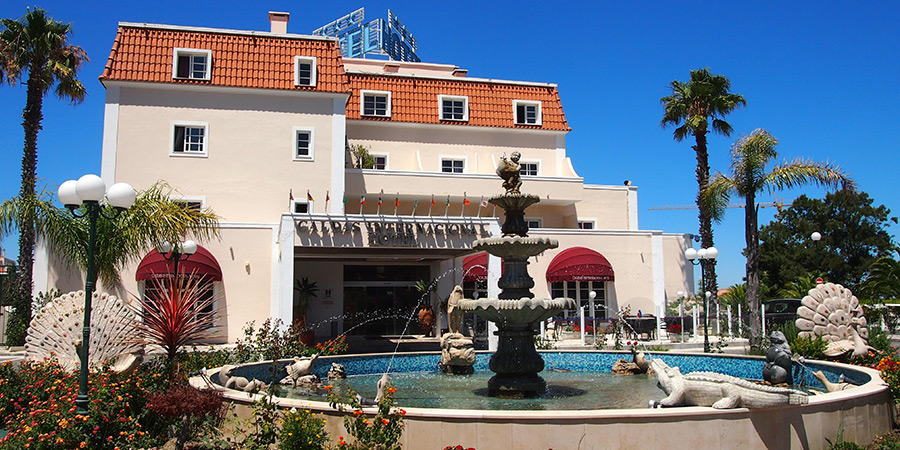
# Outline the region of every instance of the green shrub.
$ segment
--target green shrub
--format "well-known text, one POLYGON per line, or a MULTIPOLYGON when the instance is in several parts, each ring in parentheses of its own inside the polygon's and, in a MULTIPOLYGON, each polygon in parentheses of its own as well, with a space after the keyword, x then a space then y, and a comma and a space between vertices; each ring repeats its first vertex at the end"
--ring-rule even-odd
POLYGON ((299 410, 292 408, 290 412, 283 417, 281 429, 279 435, 279 449, 286 450, 324 450, 328 448, 329 436, 325 429, 325 418, 320 414, 312 414, 310 410, 299 410))
POLYGON ((815 336, 813 337, 796 337, 790 345, 792 352, 809 359, 822 359, 828 343, 820 336, 815 336))

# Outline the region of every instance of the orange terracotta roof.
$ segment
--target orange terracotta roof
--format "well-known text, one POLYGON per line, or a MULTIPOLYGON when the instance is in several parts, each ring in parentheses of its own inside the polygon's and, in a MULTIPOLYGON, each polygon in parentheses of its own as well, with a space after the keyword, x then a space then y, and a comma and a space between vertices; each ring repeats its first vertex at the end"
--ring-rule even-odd
POLYGON ((506 82, 479 79, 426 77, 361 73, 349 72, 349 77, 352 93, 347 106, 347 118, 377 121, 479 126, 492 127, 570 131, 563 110, 556 86, 548 84, 506 82), (360 90, 391 91, 391 118, 360 116, 360 90), (466 122, 440 120, 438 102, 438 95, 468 96, 469 118, 466 122), (524 100, 541 101, 542 125, 516 125, 514 119, 513 100, 524 100))
POLYGON ((278 89, 306 91, 347 93, 349 89, 338 45, 336 40, 307 37, 279 36, 271 34, 183 27, 131 24, 120 24, 112 49, 101 80, 110 80, 278 89), (211 80, 172 79, 173 48, 184 48, 210 50, 212 54, 211 80), (294 56, 316 57, 317 66, 317 81, 314 87, 294 86, 294 56))

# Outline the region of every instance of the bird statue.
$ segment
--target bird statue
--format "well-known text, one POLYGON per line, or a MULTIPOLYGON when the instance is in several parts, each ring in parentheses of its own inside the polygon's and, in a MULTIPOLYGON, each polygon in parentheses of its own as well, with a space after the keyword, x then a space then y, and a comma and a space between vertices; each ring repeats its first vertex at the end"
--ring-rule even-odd
POLYGON ((808 295, 801 300, 801 305, 797 310, 798 317, 795 322, 800 332, 799 337, 811 337, 820 336, 829 344, 824 354, 832 358, 843 359, 864 355, 871 349, 864 340, 868 338, 867 322, 858 298, 840 284, 823 283, 808 291, 808 295))
MULTIPOLYGON (((816 371, 812 373, 825 387, 827 392, 834 392, 844 390, 854 386, 849 383, 841 381, 834 383, 829 381, 822 371, 816 371)), ((843 379, 843 376, 840 377, 843 379)))
POLYGON ((464 311, 458 307, 458 303, 463 297, 463 290, 461 286, 457 285, 453 289, 449 297, 447 304, 448 326, 450 334, 460 334, 461 326, 464 314, 464 311))
POLYGON ((296 386, 299 379, 310 374, 319 355, 319 352, 311 357, 294 358, 295 363, 285 366, 288 376, 292 381, 294 386, 296 386))

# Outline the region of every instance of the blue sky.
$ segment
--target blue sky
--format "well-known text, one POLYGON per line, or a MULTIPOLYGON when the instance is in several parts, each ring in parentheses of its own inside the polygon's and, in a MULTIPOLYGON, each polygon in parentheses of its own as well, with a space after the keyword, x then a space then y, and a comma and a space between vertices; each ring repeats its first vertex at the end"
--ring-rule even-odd
MULTIPOLYGON (((74 107, 49 96, 45 101, 43 126, 38 145, 40 183, 54 186, 85 173, 99 173, 104 97, 106 93, 97 79, 108 56, 119 21, 157 23, 268 31, 268 10, 290 11, 289 33, 306 33, 361 6, 366 8, 367 18, 385 17, 389 7, 416 36, 422 61, 454 64, 469 70, 468 76, 557 83, 571 131, 567 138, 568 155, 587 184, 619 184, 628 179, 639 188, 640 228, 695 233, 698 227, 695 210, 648 210, 654 206, 691 204, 696 196, 695 159, 690 142, 674 142, 671 129, 660 129, 660 98, 667 95, 670 81, 689 79, 689 70, 706 67, 731 79, 733 91, 746 97, 747 105, 727 118, 736 131, 731 137, 710 136, 711 165, 716 170, 728 170, 728 150, 738 136, 761 126, 779 138, 782 158, 806 157, 838 164, 876 201, 900 215, 900 194, 896 180, 900 159, 900 43, 900 4, 893 2, 708 2, 686 1, 608 2, 466 1, 429 3, 418 1, 311 2, 157 1, 147 2, 94 0, 89 2, 7 0, 0 3, 0 17, 20 18, 28 6, 39 5, 57 19, 74 23, 72 43, 83 46, 92 60, 80 73, 89 95, 83 104, 74 107)), ((22 144, 21 111, 24 105, 24 87, 0 86, 0 200, 18 193, 22 144)), ((743 211, 735 208, 715 228, 721 287, 740 282, 744 271, 743 211)), ((807 188, 759 198, 789 202, 801 192, 817 198, 825 194, 821 189, 807 188)), ((6 236, 1 242, 9 257, 17 257, 16 236, 6 236)), ((775 208, 761 209, 760 222, 769 223, 775 208)))

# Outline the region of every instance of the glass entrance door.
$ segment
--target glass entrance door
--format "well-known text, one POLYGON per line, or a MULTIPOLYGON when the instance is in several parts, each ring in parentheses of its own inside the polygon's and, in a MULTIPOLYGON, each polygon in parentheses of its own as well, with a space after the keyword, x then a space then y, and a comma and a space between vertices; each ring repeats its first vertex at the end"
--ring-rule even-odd
POLYGON ((421 295, 415 287, 416 280, 429 280, 430 270, 429 266, 385 265, 345 265, 344 270, 344 331, 351 335, 399 335, 403 333, 418 333, 417 320, 417 308, 421 295))
POLYGON ((418 316, 414 314, 418 302, 419 294, 414 286, 344 286, 344 328, 351 335, 399 335, 403 333, 405 328, 407 333, 418 333, 417 324, 410 324, 411 328, 406 328, 408 321, 418 321, 418 316))

